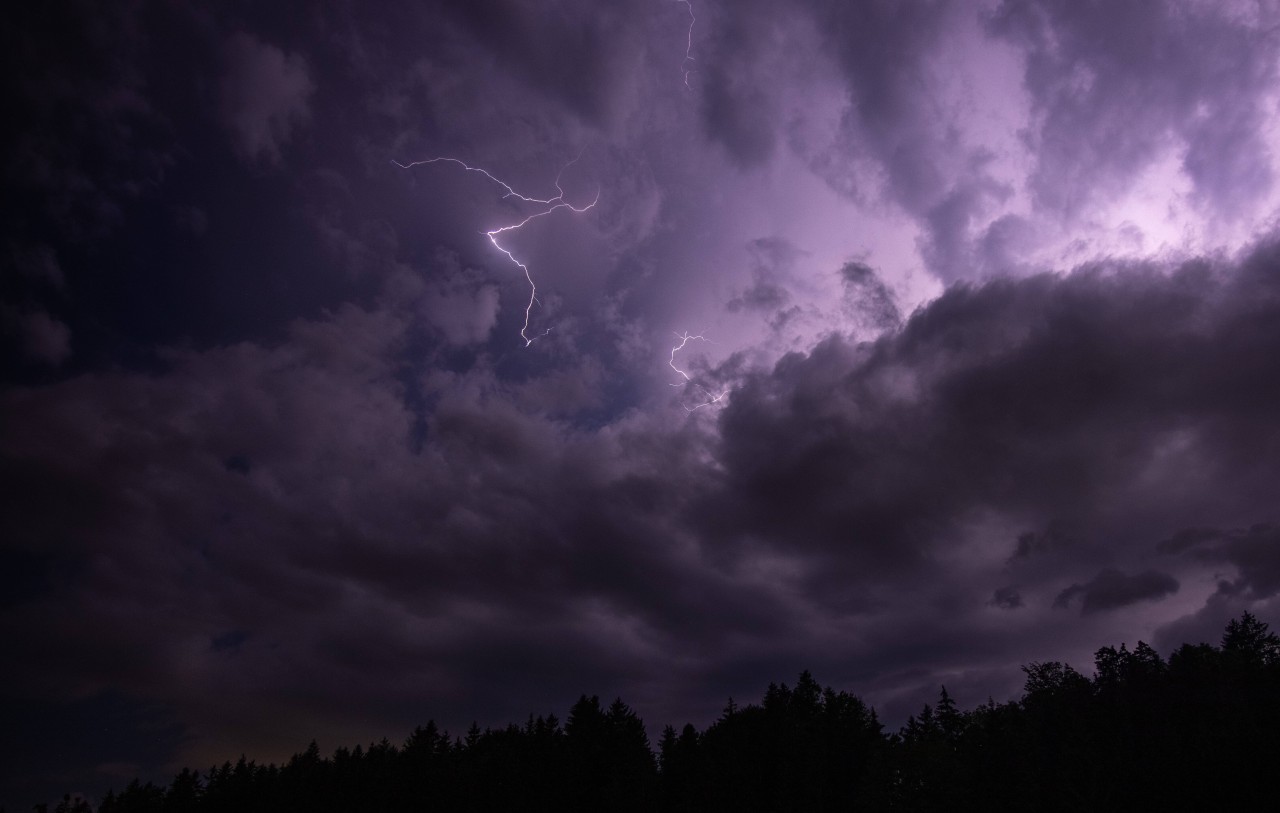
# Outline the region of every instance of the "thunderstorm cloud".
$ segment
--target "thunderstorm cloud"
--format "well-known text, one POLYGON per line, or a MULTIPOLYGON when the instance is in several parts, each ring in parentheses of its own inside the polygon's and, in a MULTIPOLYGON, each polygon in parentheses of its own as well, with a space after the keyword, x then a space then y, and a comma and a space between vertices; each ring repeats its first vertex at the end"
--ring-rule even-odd
POLYGON ((707 723, 717 709, 803 669, 866 698, 892 726, 946 685, 962 706, 1017 695, 1023 662, 1065 658, 1083 667, 1102 643, 1211 641, 1241 611, 1280 621, 1280 366, 1280 193, 1275 182, 1280 16, 1258 4, 1154 1, 1096 5, 1056 0, 618 3, 435 0, 412 8, 120 5, 23 6, 4 29, 6 239, 0 247, 0 626, 5 754, 0 806, 233 759, 281 760, 316 738, 324 749, 402 735, 432 717, 453 732, 564 711, 582 693, 624 697, 651 726, 707 723), (503 235, 499 252, 485 232, 538 215, 503 235))

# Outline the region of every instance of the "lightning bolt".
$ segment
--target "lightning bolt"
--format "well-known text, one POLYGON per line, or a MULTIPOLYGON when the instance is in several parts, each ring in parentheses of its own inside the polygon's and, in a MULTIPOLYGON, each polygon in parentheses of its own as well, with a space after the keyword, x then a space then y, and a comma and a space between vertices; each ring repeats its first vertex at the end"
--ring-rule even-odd
POLYGON ((687 35, 686 53, 680 69, 683 73, 684 83, 687 89, 691 89, 689 82, 689 77, 694 69, 688 65, 696 60, 691 56, 692 46, 692 33, 696 20, 692 7, 691 0, 674 0, 674 2, 681 3, 685 5, 688 11, 690 19, 687 35))
POLYGON ((676 353, 685 348, 688 342, 696 340, 709 341, 702 335, 693 335, 686 332, 674 334, 680 339, 680 343, 672 348, 670 355, 669 366, 678 374, 683 377, 684 381, 671 384, 674 388, 692 384, 700 390, 709 399, 692 407, 685 406, 686 410, 690 412, 719 402, 730 392, 727 388, 718 394, 713 393, 693 380, 689 373, 676 365, 675 360, 676 353))
MULTIPOLYGON (((710 341, 700 334, 692 335, 687 332, 674 334, 681 342, 677 345, 673 346, 670 353, 669 364, 672 370, 682 377, 683 381, 671 384, 674 387, 684 387, 691 384, 704 394, 707 399, 693 406, 685 405, 686 410, 691 413, 697 410, 722 401, 729 392, 727 388, 718 393, 714 393, 694 380, 687 371, 676 365, 676 354, 685 348, 690 341, 710 341)), ((692 90, 688 77, 695 71, 692 65, 696 60, 692 55, 692 35, 696 20, 691 0, 673 0, 686 6, 690 20, 686 35, 686 51, 681 66, 685 88, 692 90)))
POLYGON ((599 188, 591 203, 578 207, 565 200, 565 193, 561 185, 562 174, 580 159, 580 153, 557 172, 554 184, 557 192, 555 197, 543 199, 520 194, 512 187, 483 168, 471 166, 459 159, 450 157, 438 157, 404 164, 394 160, 393 164, 403 169, 443 162, 459 165, 469 172, 479 173, 505 190, 502 199, 515 198, 525 203, 535 204, 547 207, 528 216, 516 223, 502 226, 483 232, 495 248, 503 254, 523 272, 530 287, 530 297, 525 309, 525 318, 520 334, 527 348, 536 339, 546 335, 550 332, 550 327, 540 335, 531 337, 528 332, 532 309, 537 300, 537 287, 528 266, 498 241, 499 235, 519 230, 533 220, 546 216, 557 210, 566 208, 580 214, 594 208, 598 202, 600 194, 599 188))

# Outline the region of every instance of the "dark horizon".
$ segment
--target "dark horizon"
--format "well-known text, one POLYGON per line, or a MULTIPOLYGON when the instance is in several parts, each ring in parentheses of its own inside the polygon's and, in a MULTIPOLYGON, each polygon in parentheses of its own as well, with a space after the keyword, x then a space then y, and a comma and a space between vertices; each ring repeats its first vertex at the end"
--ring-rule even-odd
POLYGON ((158 784, 139 776, 99 797, 68 793, 36 811, 64 813, 182 813, 294 809, 316 811, 456 809, 665 810, 799 811, 988 809, 993 803, 1011 809, 1130 809, 1139 805, 1191 810, 1258 804, 1270 799, 1265 766, 1280 741, 1280 637, 1248 612, 1227 623, 1219 645, 1185 643, 1165 659, 1146 643, 1097 648, 1091 677, 1058 660, 1026 664, 1024 690, 1016 699, 961 708, 943 685, 936 696, 894 730, 855 694, 823 686, 806 670, 793 683, 771 682, 758 702, 731 699, 706 727, 665 725, 658 737, 647 735, 643 718, 620 697, 610 702, 583 693, 563 717, 530 713, 524 721, 452 734, 428 720, 402 740, 338 746, 328 756, 315 740, 279 764, 260 764, 242 755, 204 770, 185 768, 158 784))
POLYGON ((4 30, 3 243, 0 248, 0 713, 4 753, 21 753, 50 785, 83 787, 246 755, 279 762, 307 742, 364 743, 433 717, 454 731, 569 707, 583 690, 625 699, 649 721, 709 725, 719 704, 806 669, 899 721, 946 688, 964 709, 1019 691, 1019 664, 1050 659, 1088 664, 1098 643, 1145 640, 1161 652, 1216 636, 1244 612, 1280 624, 1280 41, 1277 11, 1249 2, 694 0, 427 0, 408 9, 309 4, 140 2, 110 8, 72 0, 12 10, 4 30))

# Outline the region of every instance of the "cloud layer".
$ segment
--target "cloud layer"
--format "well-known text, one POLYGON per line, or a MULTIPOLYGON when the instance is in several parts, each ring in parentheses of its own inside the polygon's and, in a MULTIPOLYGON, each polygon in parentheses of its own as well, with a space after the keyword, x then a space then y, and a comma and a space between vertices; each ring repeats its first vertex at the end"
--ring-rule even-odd
POLYGON ((324 3, 300 18, 275 9, 199 12, 144 3, 106 14, 23 11, 6 34, 6 93, 22 127, 5 136, 7 236, 0 296, 0 487, 0 627, 8 664, 0 688, 24 708, 25 763, 0 789, 60 787, 237 755, 278 758, 319 737, 323 747, 393 736, 432 716, 454 730, 564 710, 582 692, 624 696, 652 726, 694 720, 803 668, 866 697, 893 723, 946 686, 963 705, 1016 692, 1022 661, 1088 657, 1102 643, 1201 640, 1245 608, 1273 621, 1280 589, 1275 508, 1280 462, 1280 250, 1273 235, 1276 23, 1253 7, 1210 4, 946 3, 530 4, 503 0, 380 12, 324 3), (58 765, 53 738, 106 718, 120 735, 58 765), (493 246, 484 233, 541 211, 528 197, 599 204, 537 217, 493 246), (442 155, 485 167, 490 178, 448 162, 402 166, 442 155), (530 348, 519 338, 534 279, 530 348))
POLYGON ((277 346, 240 345, 174 357, 164 377, 110 372, 5 396, 6 536, 43 586, 7 610, 4 634, 24 670, 11 676, 12 690, 43 695, 122 689, 172 705, 214 753, 281 723, 279 748, 291 745, 301 719, 330 710, 360 682, 361 710, 387 720, 413 712, 514 715, 531 702, 554 704, 590 683, 645 701, 664 719, 724 693, 712 678, 746 668, 754 683, 802 658, 849 676, 928 668, 920 680, 1002 664, 990 636, 1021 658, 1041 632, 996 626, 990 604, 1063 628, 1052 608, 1079 602, 1085 616, 1164 598, 1228 565, 1241 574, 1226 592, 1274 597, 1268 531, 1179 533, 1194 523, 1246 516, 1268 521, 1277 479, 1270 362, 1280 350, 1276 251, 1264 246, 1238 268, 1194 264, 1167 270, 1113 266, 954 288, 873 344, 834 337, 744 378, 721 413, 673 422, 641 412, 591 430, 520 407, 520 390, 474 372, 442 382, 415 449, 415 418, 390 358, 405 339, 405 323, 387 312, 349 308, 322 321, 297 323, 277 346), (885 633, 914 635, 932 607, 949 607, 948 644, 924 653, 898 650, 885 633))

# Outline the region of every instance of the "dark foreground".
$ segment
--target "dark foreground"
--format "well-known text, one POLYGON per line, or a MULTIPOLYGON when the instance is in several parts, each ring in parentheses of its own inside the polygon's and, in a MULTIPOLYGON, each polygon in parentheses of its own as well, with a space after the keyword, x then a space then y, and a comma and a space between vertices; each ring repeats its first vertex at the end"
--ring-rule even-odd
MULTIPOLYGON (((1024 697, 962 712, 942 689, 937 705, 927 706, 896 734, 886 734, 873 711, 854 695, 820 687, 806 671, 793 687, 771 684, 759 705, 729 706, 707 730, 666 728, 654 755, 640 719, 621 699, 604 708, 596 697, 580 699, 563 725, 554 717, 530 717, 525 723, 452 738, 429 722, 398 746, 387 741, 321 756, 315 744, 278 767, 239 760, 199 773, 185 769, 165 788, 136 782, 104 797, 98 813, 184 813, 188 811, 334 811, 670 811, 997 810, 1048 811, 1268 809, 1274 802, 1273 772, 1280 753, 1280 639, 1249 614, 1227 625, 1220 647, 1184 644, 1165 661, 1148 645, 1098 649, 1092 679, 1057 661, 1027 665, 1024 697)), ((92 813, 89 801, 68 799, 52 808, 58 813, 92 813)))

